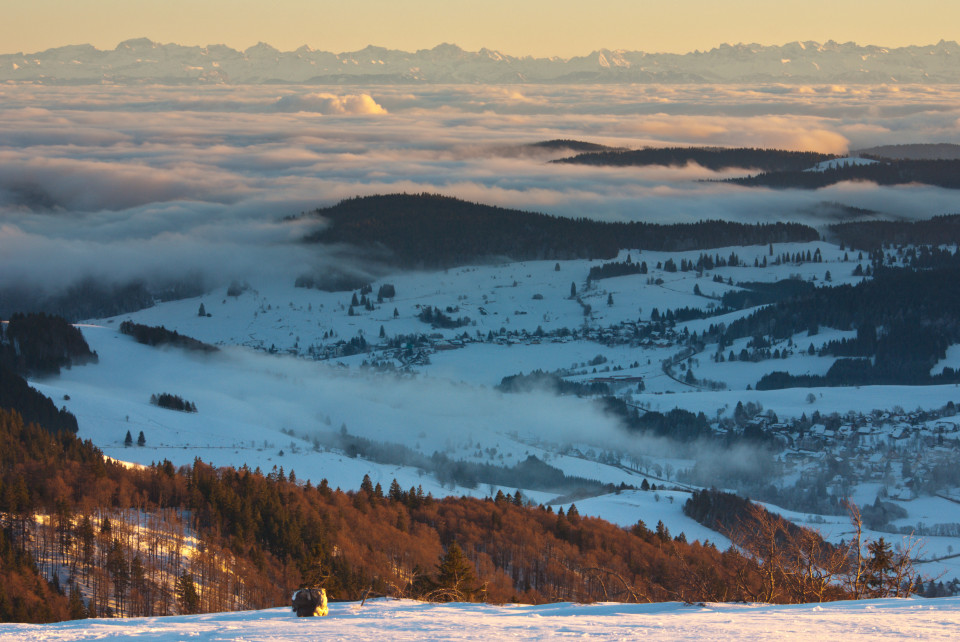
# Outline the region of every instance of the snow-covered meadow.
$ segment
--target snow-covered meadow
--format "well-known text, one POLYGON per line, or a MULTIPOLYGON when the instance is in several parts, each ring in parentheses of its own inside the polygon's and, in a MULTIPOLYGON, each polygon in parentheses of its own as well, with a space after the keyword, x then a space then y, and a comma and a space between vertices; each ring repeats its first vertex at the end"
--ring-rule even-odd
POLYGON ((163 642, 188 639, 293 642, 308 640, 543 640, 585 638, 604 640, 636 639, 674 641, 726 640, 730 639, 815 641, 855 636, 872 640, 954 640, 960 624, 960 598, 939 598, 928 600, 872 600, 784 606, 747 604, 637 604, 602 603, 587 605, 564 603, 537 606, 469 604, 432 604, 403 600, 372 600, 365 603, 330 603, 330 615, 324 618, 296 618, 289 609, 150 618, 110 620, 86 620, 45 625, 0 624, 0 642, 148 639, 163 642))

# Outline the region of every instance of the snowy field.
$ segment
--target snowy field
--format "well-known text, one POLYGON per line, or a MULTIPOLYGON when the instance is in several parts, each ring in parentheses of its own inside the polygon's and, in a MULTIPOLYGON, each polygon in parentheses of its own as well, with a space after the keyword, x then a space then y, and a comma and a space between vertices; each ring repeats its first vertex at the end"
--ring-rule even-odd
POLYGON ((331 604, 328 618, 297 618, 287 608, 203 615, 115 620, 87 620, 44 625, 0 624, 0 642, 148 639, 163 642, 179 640, 236 640, 274 642, 317 640, 538 640, 583 638, 613 640, 635 639, 672 641, 687 640, 695 641, 740 639, 761 640, 835 640, 853 636, 870 640, 955 640, 960 626, 960 598, 942 598, 927 600, 876 600, 783 606, 740 604, 711 604, 688 605, 672 603, 634 605, 611 603, 584 605, 564 603, 537 606, 464 604, 436 605, 405 600, 331 604))

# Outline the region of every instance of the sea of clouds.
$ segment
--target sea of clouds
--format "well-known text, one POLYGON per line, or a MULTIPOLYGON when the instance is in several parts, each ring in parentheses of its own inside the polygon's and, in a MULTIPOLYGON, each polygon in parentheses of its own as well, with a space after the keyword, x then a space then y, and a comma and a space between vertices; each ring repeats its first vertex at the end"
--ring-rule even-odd
POLYGON ((565 216, 668 222, 720 218, 745 221, 802 220, 819 224, 830 223, 828 202, 874 210, 888 217, 923 217, 960 211, 960 195, 948 190, 917 186, 882 188, 869 184, 843 184, 816 191, 750 189, 711 181, 746 173, 747 169, 715 173, 694 165, 683 168, 602 168, 548 163, 563 152, 531 149, 525 144, 552 139, 573 139, 624 147, 683 145, 747 146, 843 153, 871 145, 925 142, 960 142, 960 92, 955 88, 912 86, 482 86, 286 87, 55 86, 0 84, 0 286, 59 288, 85 276, 114 281, 201 273, 215 282, 270 270, 293 274, 324 260, 315 249, 295 244, 312 222, 290 223, 282 219, 357 195, 399 192, 435 192, 480 202, 565 216))

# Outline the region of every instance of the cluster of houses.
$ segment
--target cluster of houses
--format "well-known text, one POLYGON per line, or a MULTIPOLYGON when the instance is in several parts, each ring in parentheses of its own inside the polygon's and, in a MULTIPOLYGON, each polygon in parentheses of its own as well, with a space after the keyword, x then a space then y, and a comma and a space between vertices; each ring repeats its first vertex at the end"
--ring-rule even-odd
POLYGON ((832 459, 846 463, 843 483, 880 482, 889 485, 889 498, 910 499, 915 497, 919 486, 934 467, 945 464, 954 465, 960 458, 960 416, 930 416, 929 412, 895 412, 870 413, 848 413, 839 423, 834 416, 830 421, 802 422, 782 422, 769 415, 759 414, 747 421, 743 429, 750 427, 771 435, 783 446, 782 462, 799 470, 826 465, 832 459))

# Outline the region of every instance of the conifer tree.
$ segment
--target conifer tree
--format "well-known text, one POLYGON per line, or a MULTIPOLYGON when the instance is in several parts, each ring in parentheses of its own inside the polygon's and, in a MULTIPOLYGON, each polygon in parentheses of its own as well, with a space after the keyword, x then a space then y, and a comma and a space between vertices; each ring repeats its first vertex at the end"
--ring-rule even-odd
POLYGON ((374 488, 369 474, 365 474, 362 481, 360 488, 361 490, 370 494, 374 494, 374 488))
POLYGON ((84 603, 78 586, 76 582, 72 582, 70 587, 68 607, 69 618, 72 620, 84 619, 88 617, 87 609, 84 603))
POLYGON ((177 579, 175 585, 175 593, 179 610, 181 614, 194 614, 199 612, 200 608, 200 597, 197 591, 192 574, 184 572, 177 579))
POLYGON ((401 501, 404 497, 404 492, 395 478, 394 478, 389 488, 388 493, 389 498, 394 501, 401 501))
POLYGON ((450 546, 438 565, 437 585, 451 601, 469 601, 477 591, 473 567, 456 542, 450 544, 450 546))
POLYGON ((669 530, 663 523, 661 519, 656 526, 656 535, 661 541, 666 542, 670 540, 671 538, 669 530))

